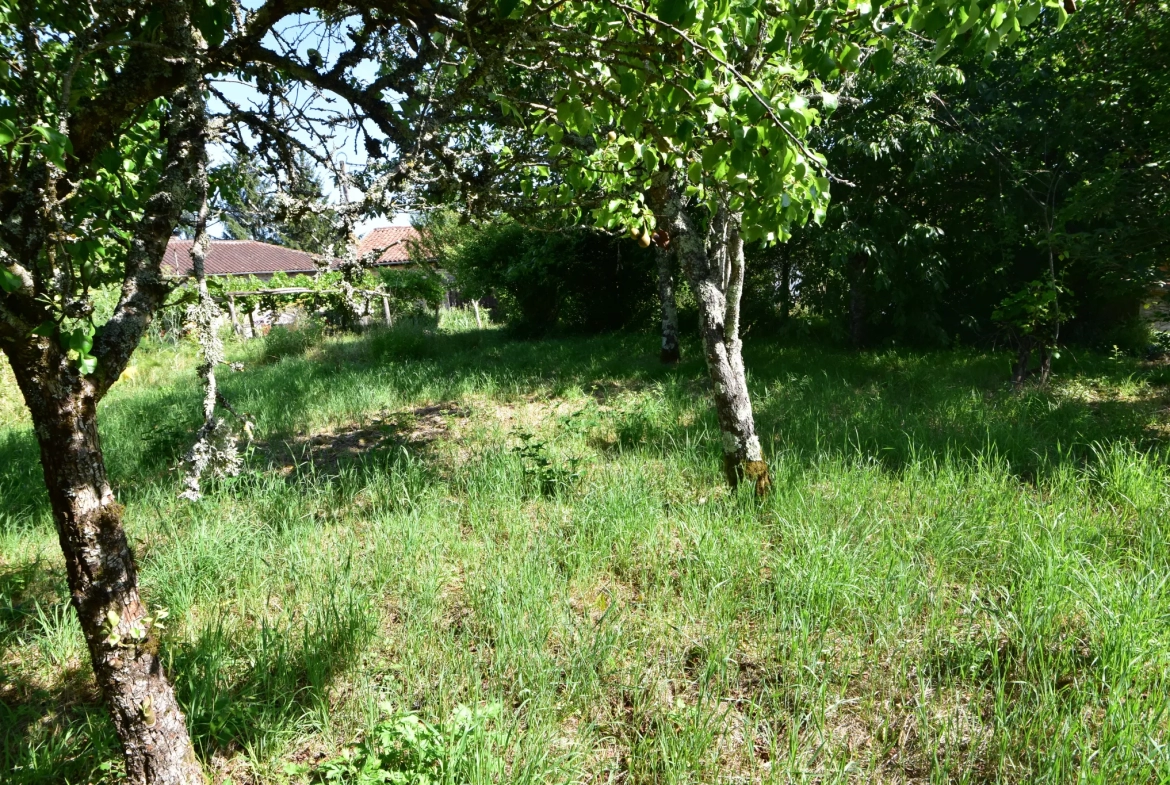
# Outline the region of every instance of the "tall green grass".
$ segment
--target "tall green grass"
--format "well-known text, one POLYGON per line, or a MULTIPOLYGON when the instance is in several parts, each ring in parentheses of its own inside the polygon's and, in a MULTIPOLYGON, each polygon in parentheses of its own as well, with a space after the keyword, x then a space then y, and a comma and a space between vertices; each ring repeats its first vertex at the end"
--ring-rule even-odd
MULTIPOLYGON (((275 351, 260 341, 233 343, 229 350, 246 368, 221 380, 229 399, 256 421, 258 440, 245 475, 213 484, 199 504, 180 501, 173 467, 199 424, 193 348, 146 346, 100 410, 102 437, 137 552, 146 600, 171 611, 163 648, 200 755, 218 782, 301 782, 392 716, 412 714, 440 729, 465 705, 502 707, 454 782, 1169 782, 1170 475, 1162 435, 1162 394, 1131 361, 1067 355, 1052 389, 1014 394, 1006 386, 1010 357, 972 352, 859 354, 749 340, 748 363, 759 425, 775 472, 775 493, 763 501, 726 491, 719 475, 719 442, 698 347, 687 345, 682 366, 662 369, 653 336, 622 335, 520 342, 463 324, 414 325, 275 351), (308 436, 382 430, 395 434, 357 460, 327 461, 308 436), (264 452, 288 443, 304 457, 295 468, 266 461, 264 452), (452 402, 437 431, 416 439, 431 404, 452 402)), ((5 385, 0 396, 0 730, 0 773, 15 783, 116 781, 117 744, 96 695, 67 594, 31 433, 5 385)))

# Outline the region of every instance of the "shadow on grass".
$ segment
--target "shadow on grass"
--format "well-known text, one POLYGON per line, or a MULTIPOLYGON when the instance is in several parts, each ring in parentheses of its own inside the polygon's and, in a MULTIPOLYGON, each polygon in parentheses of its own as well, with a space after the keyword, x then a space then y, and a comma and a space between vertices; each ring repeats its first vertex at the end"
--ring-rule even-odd
MULTIPOLYGON (((1019 477, 1032 481, 1065 464, 1083 465, 1096 446, 1122 442, 1146 449, 1165 443, 1151 427, 1163 402, 1151 399, 1074 396, 1038 389, 1016 394, 1007 386, 1008 356, 970 351, 858 353, 812 346, 789 346, 748 341, 746 352, 758 430, 768 452, 785 451, 804 463, 823 456, 873 459, 895 471, 918 459, 971 461, 993 456, 1007 462, 1019 477)), ((221 383, 229 399, 258 423, 262 434, 273 441, 298 439, 300 427, 316 413, 334 416, 348 408, 361 417, 367 400, 378 397, 417 402, 457 401, 466 392, 481 390, 507 401, 529 396, 556 397, 576 388, 604 404, 623 392, 657 386, 666 400, 654 415, 636 410, 620 411, 615 427, 622 448, 675 451, 703 444, 717 462, 716 426, 704 364, 697 344, 684 345, 684 362, 672 368, 659 364, 655 336, 628 333, 519 342, 498 331, 445 334, 409 325, 400 329, 378 330, 359 339, 328 343, 317 350, 224 376, 221 383), (689 407, 696 408, 696 419, 677 416, 689 407)), ((128 502, 142 485, 165 477, 187 448, 198 421, 198 393, 193 379, 170 388, 115 395, 102 406, 102 427, 111 477, 128 502)), ((0 433, 0 485, 7 508, 27 510, 24 518, 48 514, 37 450, 30 430, 0 433)), ((1085 355, 1057 370, 1063 381, 1089 378, 1116 385, 1141 372, 1135 363, 1085 355)))
MULTIPOLYGON (((1033 480, 1061 466, 1091 461, 1095 445, 1126 444, 1150 449, 1163 443, 1148 427, 1157 416, 1160 401, 1032 390, 1018 395, 1007 389, 1007 357, 972 352, 859 354, 815 348, 749 344, 748 357, 758 426, 771 452, 782 450, 807 463, 822 456, 872 459, 895 471, 921 459, 975 461, 991 456, 1006 460, 1019 477, 1033 480)), ((267 439, 292 438, 314 415, 362 411, 369 392, 397 401, 457 401, 468 392, 483 391, 504 400, 581 393, 606 406, 620 449, 678 453, 700 445, 715 477, 719 448, 704 364, 694 343, 684 346, 686 361, 673 369, 659 365, 655 337, 629 334, 519 342, 490 331, 450 335, 403 329, 335 343, 223 378, 228 398, 260 422, 267 439), (626 393, 654 387, 656 402, 624 398, 626 393)), ((310 618, 240 630, 212 621, 187 642, 168 645, 171 672, 184 675, 177 687, 202 756, 244 747, 259 755, 328 708, 328 691, 336 676, 351 666, 375 631, 377 616, 361 598, 331 598, 314 606, 310 618)), ((20 783, 82 781, 92 776, 94 761, 116 755, 116 745, 102 706, 80 696, 74 677, 65 675, 51 689, 29 684, 0 701, 0 723, 5 729, 1 760, 20 783)), ((198 392, 192 380, 174 387, 115 395, 101 410, 111 474, 125 502, 151 492, 186 448, 198 417, 198 392)), ((27 430, 0 432, 0 534, 47 515, 36 442, 27 430)), ((1 573, 0 645, 25 634, 31 603, 48 601, 48 580, 60 581, 40 564, 30 561, 1 573)), ((1095 358, 1062 370, 1066 377, 1121 385, 1137 368, 1132 364, 1095 358)), ((969 666, 962 653, 933 666, 942 671, 969 666)), ((363 462, 364 470, 388 472, 395 461, 363 462)), ((246 494, 254 478, 241 478, 237 492, 246 494)), ((272 504, 289 507, 276 493, 272 504)))
MULTIPOLYGON (((182 675, 175 681, 177 697, 184 708, 192 738, 202 758, 245 750, 260 760, 281 752, 281 747, 307 725, 317 728, 328 723, 329 691, 337 677, 351 669, 376 632, 380 618, 366 597, 350 594, 342 598, 335 595, 313 606, 309 616, 296 623, 262 624, 253 628, 228 627, 221 619, 207 625, 191 642, 164 644, 163 653, 168 673, 182 675)), ((117 782, 118 742, 92 676, 87 656, 59 668, 50 685, 36 684, 26 677, 13 678, 0 666, 0 729, 0 770, 6 772, 5 783, 22 784, 96 781, 104 777, 117 782)))
POLYGON ((187 712, 188 724, 199 753, 206 759, 214 752, 230 753, 244 748, 260 759, 276 753, 289 736, 299 730, 298 723, 326 724, 330 704, 328 692, 336 677, 347 671, 365 649, 377 630, 378 618, 366 598, 353 596, 343 599, 334 597, 314 608, 310 617, 295 625, 263 625, 247 631, 226 626, 222 618, 206 626, 193 642, 169 648, 169 672, 184 674, 177 686, 177 697, 187 712))

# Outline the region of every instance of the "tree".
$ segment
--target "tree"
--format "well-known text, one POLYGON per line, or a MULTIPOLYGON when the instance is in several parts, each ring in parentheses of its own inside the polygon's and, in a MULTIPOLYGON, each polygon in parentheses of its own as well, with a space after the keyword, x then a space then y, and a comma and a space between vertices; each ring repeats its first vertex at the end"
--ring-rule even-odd
POLYGON ((977 56, 957 59, 961 72, 932 63, 922 44, 907 36, 897 43, 894 73, 885 78, 863 72, 848 86, 831 121, 818 128, 813 142, 827 151, 829 166, 854 185, 836 190, 822 230, 811 227, 794 232, 791 260, 799 272, 802 305, 847 333, 858 326, 864 343, 891 341, 938 345, 957 339, 987 343, 1005 338, 1018 352, 1027 342, 1065 340, 1145 348, 1137 310, 1167 248, 1166 151, 1170 138, 1165 59, 1170 49, 1165 16, 1153 5, 1104 0, 1088 5, 1060 31, 1050 24, 1035 27, 989 64, 977 56), (1007 298, 1029 307, 1028 328, 1001 308, 1007 298), (860 324, 851 318, 852 303, 863 305, 860 324), (1053 320, 1041 328, 1031 317, 1053 320))
MULTIPOLYGON (((906 28, 936 40, 936 58, 951 50, 993 53, 1002 41, 1010 43, 1045 10, 1039 2, 996 2, 985 7, 948 0, 927 0, 890 6, 855 0, 822 5, 808 0, 779 3, 719 0, 672 0, 543 5, 522 0, 510 0, 499 7, 529 34, 511 42, 504 67, 489 72, 467 100, 495 103, 505 123, 493 137, 481 122, 466 130, 457 147, 465 152, 465 183, 507 185, 514 204, 522 199, 556 211, 569 223, 587 220, 610 229, 626 229, 648 245, 654 229, 677 250, 698 302, 702 336, 722 435, 725 471, 732 486, 746 479, 761 493, 769 486, 768 471, 754 426, 738 327, 744 272, 744 241, 783 242, 795 226, 824 217, 832 174, 823 155, 809 147, 808 135, 833 97, 825 93, 826 82, 863 68, 887 72, 893 61, 891 35, 906 28), (530 143, 534 135, 545 139, 542 147, 530 143)), ((453 75, 492 55, 469 48, 449 66, 453 75)), ((483 188, 460 193, 469 206, 484 208, 483 188)), ((1061 4, 1049 1, 1048 10, 1062 21, 1068 16, 1061 4)))
MULTIPOLYGON (((98 403, 122 373, 152 318, 173 289, 160 269, 168 240, 187 211, 199 211, 211 114, 205 99, 215 75, 227 73, 254 86, 262 100, 249 106, 224 96, 216 127, 253 142, 289 172, 296 151, 311 155, 318 150, 300 140, 323 127, 288 96, 295 86, 315 100, 328 92, 341 108, 325 113, 330 124, 358 127, 375 149, 371 127, 400 149, 421 150, 431 142, 413 137, 414 117, 383 95, 417 96, 445 28, 475 20, 474 13, 457 14, 428 1, 393 5, 265 2, 248 11, 226 0, 163 0, 147 3, 0 2, 0 268, 0 348, 9 360, 32 417, 53 514, 66 564, 69 587, 98 681, 124 751, 127 780, 134 783, 191 783, 203 781, 182 714, 161 665, 156 623, 162 614, 140 594, 134 560, 123 526, 122 511, 107 477, 96 420, 98 403), (285 18, 304 11, 318 13, 318 31, 341 52, 329 62, 306 62, 277 29, 285 18), (93 291, 111 283, 121 286, 121 297, 109 320, 96 322, 93 291), (362 81, 351 74, 355 65, 378 55, 387 69, 374 80, 362 81)), ((440 106, 432 102, 427 111, 441 116, 440 106)))

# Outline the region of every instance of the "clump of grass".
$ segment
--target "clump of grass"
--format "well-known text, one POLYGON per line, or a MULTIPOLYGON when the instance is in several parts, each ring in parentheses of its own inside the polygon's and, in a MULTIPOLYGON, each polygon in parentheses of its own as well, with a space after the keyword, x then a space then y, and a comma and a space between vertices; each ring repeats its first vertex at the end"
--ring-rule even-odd
MULTIPOLYGON (((197 423, 199 394, 190 347, 149 344, 136 358, 138 376, 119 382, 99 412, 103 441, 139 558, 144 597, 171 612, 162 646, 199 751, 217 781, 303 782, 359 761, 380 773, 434 772, 459 744, 453 721, 459 706, 503 706, 452 770, 465 782, 943 782, 1157 782, 1170 779, 1168 526, 1170 494, 1161 391, 1134 361, 1085 354, 1059 365, 1052 389, 1013 394, 1006 383, 1010 357, 968 351, 847 353, 755 341, 747 355, 758 422, 771 459, 776 491, 764 501, 725 490, 701 354, 688 344, 681 366, 661 368, 654 337, 621 335, 514 343, 496 330, 455 332, 403 325, 362 336, 337 336, 222 378, 226 395, 257 423, 257 438, 361 429, 385 415, 451 402, 441 437, 339 462, 277 470, 260 459, 194 504, 178 501, 171 465, 197 423), (423 741, 409 764, 386 762, 410 730, 423 741), (542 493, 544 470, 578 476, 542 493), (534 448, 514 450, 520 432, 534 448)), ((0 770, 15 783, 117 780, 117 745, 78 650, 30 427, 18 414, 0 424, 0 770)), ((247 360, 257 341, 228 345, 247 360)))
POLYGON ((323 328, 315 322, 294 326, 274 325, 263 338, 262 361, 270 363, 277 362, 288 357, 299 357, 322 341, 323 328))

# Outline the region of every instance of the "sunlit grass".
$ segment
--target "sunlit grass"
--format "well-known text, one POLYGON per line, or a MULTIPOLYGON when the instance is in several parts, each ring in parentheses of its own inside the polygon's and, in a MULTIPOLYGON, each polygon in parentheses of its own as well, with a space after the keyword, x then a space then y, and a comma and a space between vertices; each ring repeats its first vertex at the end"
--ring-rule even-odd
MULTIPOLYGON (((488 753, 502 764, 473 769, 509 782, 969 781, 1146 783, 1170 780, 1168 738, 1170 477, 1161 440, 1162 400, 1135 362, 1085 356, 1064 361, 1052 390, 1012 394, 1007 385, 1009 357, 972 352, 856 354, 749 339, 748 361, 760 428, 772 458, 776 492, 763 502, 724 490, 702 361, 694 345, 676 370, 659 367, 654 336, 623 335, 517 343, 463 315, 429 330, 419 324, 308 345, 244 342, 229 349, 247 368, 222 379, 229 398, 258 424, 248 473, 214 486, 198 505, 179 501, 174 467, 198 421, 193 349, 147 346, 101 408, 103 440, 140 560, 145 597, 172 612, 164 647, 200 753, 218 783, 298 781, 381 719, 380 702, 440 723, 460 704, 501 703, 504 709, 488 753), (356 434, 373 447, 357 460, 339 454, 356 434), (298 466, 268 458, 286 445, 303 458, 298 466)), ((82 782, 117 774, 115 741, 95 696, 66 599, 62 569, 28 424, 5 403, 0 431, 0 739, 0 769, 17 782, 82 782)))

